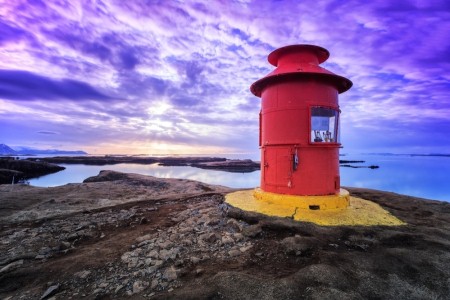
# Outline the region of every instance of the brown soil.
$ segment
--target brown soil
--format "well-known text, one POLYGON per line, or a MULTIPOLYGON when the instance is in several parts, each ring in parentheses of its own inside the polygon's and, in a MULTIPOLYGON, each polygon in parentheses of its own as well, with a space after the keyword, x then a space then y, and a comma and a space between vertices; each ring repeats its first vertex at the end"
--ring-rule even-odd
POLYGON ((346 188, 355 196, 374 201, 408 224, 400 227, 323 227, 285 219, 265 217, 232 209, 223 205, 223 195, 232 189, 183 180, 161 179, 146 176, 105 173, 92 182, 48 188, 0 186, 0 299, 40 299, 49 287, 57 287, 53 293, 56 299, 148 299, 419 299, 449 299, 450 289, 450 203, 427 200, 374 190, 346 188), (163 259, 163 251, 176 249, 179 253, 163 259), (155 261, 148 252, 157 249, 160 257, 155 261))

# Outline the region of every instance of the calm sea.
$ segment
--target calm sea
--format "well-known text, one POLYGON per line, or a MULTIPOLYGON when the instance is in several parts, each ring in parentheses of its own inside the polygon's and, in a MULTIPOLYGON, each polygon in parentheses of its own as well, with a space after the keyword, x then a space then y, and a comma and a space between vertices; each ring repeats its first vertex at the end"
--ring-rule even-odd
MULTIPOLYGON (((340 159, 353 160, 364 160, 365 163, 353 165, 379 165, 378 169, 340 167, 342 186, 371 188, 430 199, 450 202, 450 157, 424 156, 393 155, 345 155, 340 159)), ((119 164, 103 166, 75 165, 64 165, 67 170, 30 180, 31 185, 46 187, 62 185, 69 183, 79 183, 88 177, 97 175, 102 170, 113 170, 122 172, 142 174, 165 178, 182 178, 196 180, 211 184, 223 185, 235 188, 250 188, 259 186, 260 172, 256 171, 251 173, 233 173, 211 170, 206 170, 190 167, 165 167, 154 164, 150 165, 130 164, 119 164)), ((238 158, 234 156, 228 158, 238 158)), ((259 158, 251 157, 256 160, 259 158)))

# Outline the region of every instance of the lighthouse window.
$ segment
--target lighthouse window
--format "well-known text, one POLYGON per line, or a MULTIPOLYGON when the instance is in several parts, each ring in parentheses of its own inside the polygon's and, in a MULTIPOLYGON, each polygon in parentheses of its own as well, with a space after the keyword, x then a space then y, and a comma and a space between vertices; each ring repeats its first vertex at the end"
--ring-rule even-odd
POLYGON ((339 112, 334 109, 322 107, 311 107, 311 142, 316 143, 334 143, 338 142, 338 136, 337 132, 338 126, 338 120, 339 112))

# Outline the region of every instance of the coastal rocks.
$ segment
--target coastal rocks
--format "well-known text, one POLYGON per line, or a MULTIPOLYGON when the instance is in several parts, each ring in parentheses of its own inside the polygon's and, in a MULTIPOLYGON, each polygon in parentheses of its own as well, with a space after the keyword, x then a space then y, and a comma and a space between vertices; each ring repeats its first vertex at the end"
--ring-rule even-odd
MULTIPOLYGON (((180 197, 188 197, 204 193, 206 188, 211 193, 219 193, 231 191, 230 189, 222 186, 203 184, 191 180, 167 178, 159 178, 135 174, 127 174, 111 171, 104 171, 90 179, 95 182, 77 184, 69 184, 62 186, 44 188, 20 185, 11 186, 7 185, 0 185, 0 191, 2 203, 7 209, 0 211, 0 220, 7 222, 17 222, 32 221, 81 212, 86 213, 93 210, 99 211, 103 208, 118 206, 131 202, 149 201, 155 204, 147 206, 145 211, 135 221, 135 215, 128 209, 121 212, 119 217, 115 215, 110 215, 111 219, 122 220, 128 219, 132 224, 143 225, 151 223, 150 219, 143 214, 158 210, 159 200, 176 199, 180 197)), ((208 223, 217 223, 217 219, 204 220, 208 223)), ((85 230, 84 225, 80 224, 79 231, 85 230)), ((77 231, 73 231, 75 240, 77 231)), ((175 215, 171 218, 177 219, 179 217, 175 215)))
POLYGON ((224 235, 221 240, 222 245, 225 245, 234 244, 235 241, 234 240, 230 235, 224 235))
POLYGON ((303 255, 308 251, 310 251, 315 248, 321 243, 314 238, 304 237, 298 236, 300 235, 296 235, 292 237, 287 237, 283 239, 280 243, 286 253, 289 254, 297 255, 298 256, 303 255))
POLYGON ((255 162, 249 159, 244 160, 229 160, 209 162, 204 162, 192 164, 191 166, 204 169, 211 169, 225 171, 230 172, 241 173, 252 172, 260 169, 260 162, 255 162))
MULTIPOLYGON (((209 265, 212 261, 223 263, 234 262, 249 259, 254 245, 253 238, 244 236, 241 231, 250 226, 245 222, 227 218, 221 208, 223 197, 219 193, 205 196, 196 196, 183 201, 178 200, 183 206, 167 200, 120 206, 99 210, 89 210, 61 218, 23 222, 22 228, 9 227, 3 230, 0 246, 0 268, 7 274, 34 266, 43 266, 47 263, 70 261, 88 249, 94 253, 109 253, 103 248, 122 247, 116 258, 108 263, 100 263, 107 258, 93 253, 83 266, 76 258, 75 271, 66 273, 59 281, 58 298, 77 298, 90 297, 94 298, 111 297, 121 298, 136 295, 147 297, 154 294, 172 292, 181 287, 186 278, 201 278, 211 272, 209 265), (125 242, 120 241, 114 245, 109 242, 115 239, 115 235, 121 231, 142 232, 125 242), (149 222, 144 224, 139 221, 145 217, 149 222), (154 221, 164 225, 155 226, 154 221), (90 264, 100 264, 94 267, 90 264), (16 256, 15 260, 9 259, 16 256)), ((23 291, 17 298, 38 299, 23 291)))
MULTIPOLYGON (((150 157, 128 156, 120 156, 107 155, 103 156, 65 156, 41 158, 41 160, 52 163, 69 164, 101 165, 109 165, 126 163, 141 164, 151 164, 158 163, 165 166, 186 166, 197 163, 210 162, 225 161, 225 158, 211 157, 150 157)), ((33 158, 29 159, 33 161, 33 158)))
MULTIPOLYGON (((205 203, 200 204, 192 205, 183 211, 175 213, 171 219, 175 224, 166 230, 152 234, 145 234, 135 239, 138 245, 132 245, 131 250, 122 254, 121 261, 130 274, 136 274, 135 280, 150 282, 145 291, 149 290, 153 292, 172 290, 177 288, 181 284, 181 280, 189 274, 196 276, 202 276, 206 270, 200 266, 214 258, 220 260, 240 259, 249 253, 253 246, 252 239, 238 232, 242 228, 244 229, 251 226, 244 222, 225 218, 222 214, 219 205, 205 208, 205 203)), ((254 226, 248 231, 255 235, 261 232, 261 227, 254 226)), ((134 295, 135 291, 134 287, 125 287, 126 293, 134 295)))
POLYGON ((180 252, 179 248, 172 248, 168 250, 164 249, 162 249, 159 253, 159 258, 164 261, 171 260, 175 260, 178 256, 180 252))
POLYGON ((258 224, 254 224, 256 225, 251 225, 247 227, 246 227, 242 230, 242 234, 247 237, 255 237, 261 233, 262 231, 262 229, 260 225, 258 224))
MULTIPOLYGON (((57 256, 64 256, 76 251, 79 246, 89 241, 98 241, 106 237, 101 228, 125 228, 129 226, 136 226, 145 209, 132 207, 128 209, 115 211, 109 210, 86 214, 82 213, 71 216, 70 219, 64 218, 43 222, 29 223, 28 227, 23 227, 19 229, 12 227, 3 230, 1 238, 0 249, 0 270, 5 273, 18 268, 34 260, 35 261, 43 262, 57 256)), ((131 268, 137 266, 137 258, 128 257, 124 254, 122 259, 127 260, 131 268)), ((76 276, 81 279, 88 277, 91 271, 85 270, 84 273, 77 273, 76 276)))
POLYGON ((177 279, 178 278, 176 268, 175 270, 174 266, 169 266, 171 267, 166 268, 163 273, 163 278, 168 281, 171 282, 177 279))
POLYGON ((373 169, 377 169, 380 167, 377 165, 361 166, 350 165, 348 164, 341 164, 340 167, 358 168, 366 168, 373 169))
POLYGON ((107 171, 108 170, 101 170, 98 175, 90 177, 89 177, 83 181, 83 183, 94 182, 100 182, 111 181, 124 180, 128 179, 128 175, 124 173, 107 171))
POLYGON ((22 172, 14 170, 6 169, 0 169, 0 184, 11 184, 14 180, 14 183, 17 183, 21 178, 25 177, 25 174, 22 172))
POLYGON ((214 243, 220 236, 219 236, 215 233, 205 233, 198 236, 198 238, 199 240, 210 243, 214 243))
POLYGON ((24 261, 25 260, 21 259, 10 263, 0 269, 0 274, 5 273, 11 270, 16 268, 21 265, 23 265, 24 261))
POLYGON ((57 285, 53 285, 48 288, 41 297, 40 300, 46 299, 52 296, 57 293, 58 290, 60 286, 59 284, 55 284, 57 285))
POLYGON ((45 162, 40 161, 18 160, 12 157, 6 158, 0 158, 0 184, 11 184, 14 177, 14 182, 18 182, 22 178, 28 179, 45 175, 57 172, 65 169, 66 168, 57 165, 45 162))
POLYGON ((132 288, 132 294, 136 294, 141 292, 145 290, 149 285, 149 283, 144 281, 139 281, 139 280, 135 282, 134 281, 132 288))
POLYGON ((141 178, 137 177, 131 178, 128 174, 106 170, 102 170, 98 175, 90 177, 84 180, 83 183, 101 182, 120 181, 126 180, 127 185, 139 186, 154 189, 152 190, 159 191, 168 190, 170 186, 170 183, 160 180, 156 178, 152 179, 151 177, 141 178))
POLYGON ((339 160, 340 167, 358 168, 365 168, 376 169, 380 167, 376 165, 363 166, 361 165, 355 165, 353 164, 364 163, 366 162, 362 160, 339 160))
POLYGON ((92 272, 88 270, 85 270, 78 272, 74 274, 76 276, 80 278, 81 279, 86 279, 91 273, 92 272))
POLYGON ((194 265, 198 264, 200 262, 200 258, 194 256, 190 258, 189 261, 194 265))
POLYGON ((239 256, 241 253, 240 251, 235 249, 230 249, 232 250, 228 251, 228 256, 233 257, 239 256))

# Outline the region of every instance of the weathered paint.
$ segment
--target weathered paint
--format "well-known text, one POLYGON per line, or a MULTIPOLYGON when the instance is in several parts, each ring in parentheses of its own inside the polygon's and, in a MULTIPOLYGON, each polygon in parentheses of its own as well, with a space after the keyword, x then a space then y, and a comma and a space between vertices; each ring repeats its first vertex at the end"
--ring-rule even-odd
POLYGON ((246 211, 254 212, 270 216, 285 217, 298 221, 309 222, 324 226, 376 226, 380 225, 387 226, 393 226, 406 225, 406 223, 400 220, 391 214, 376 203, 356 197, 349 197, 349 206, 344 209, 332 209, 318 210, 304 209, 303 203, 306 199, 302 199, 300 202, 294 197, 288 197, 280 199, 269 197, 254 197, 255 190, 245 190, 227 194, 225 202, 234 207, 246 211))

